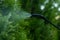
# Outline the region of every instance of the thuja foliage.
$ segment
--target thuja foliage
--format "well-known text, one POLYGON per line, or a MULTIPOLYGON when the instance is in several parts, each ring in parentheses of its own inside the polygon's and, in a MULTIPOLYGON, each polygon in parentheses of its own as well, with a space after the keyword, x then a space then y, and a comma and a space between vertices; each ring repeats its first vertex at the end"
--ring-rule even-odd
POLYGON ((0 5, 0 40, 59 40, 60 35, 60 31, 53 26, 48 23, 45 21, 44 20, 32 17, 33 18, 27 18, 32 15, 29 14, 38 13, 44 15, 46 18, 47 16, 47 20, 48 19, 55 24, 57 24, 59 27, 60 24, 60 20, 59 22, 60 19, 57 20, 54 18, 57 16, 59 12, 58 11, 58 7, 56 7, 55 8, 54 3, 60 2, 58 0, 52 1, 54 0, 41 0, 43 1, 39 0, 1 0, 0 5), (42 9, 43 6, 44 9, 42 9), (34 13, 31 13, 32 12, 34 13))
MULTIPOLYGON (((4 16, 1 15, 0 18, 0 40, 28 40, 27 37, 28 32, 29 34, 29 29, 28 28, 29 24, 28 21, 24 21, 23 18, 21 21, 13 20, 15 19, 9 20, 12 19, 8 16, 10 15, 4 16)), ((15 18, 14 16, 13 18, 15 18)), ((17 16, 16 15, 16 17, 17 17, 17 16)))

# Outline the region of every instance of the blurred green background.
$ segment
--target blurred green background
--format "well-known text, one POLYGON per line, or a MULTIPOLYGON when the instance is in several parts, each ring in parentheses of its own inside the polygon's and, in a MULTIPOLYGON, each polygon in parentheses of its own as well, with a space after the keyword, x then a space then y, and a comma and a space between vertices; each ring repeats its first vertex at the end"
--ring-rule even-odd
POLYGON ((60 0, 0 0, 0 40, 60 40, 60 30, 59 30, 50 24, 45 21, 44 20, 33 17, 34 18, 28 18, 29 15, 30 16, 32 10, 33 13, 42 14, 43 15, 53 23, 58 26, 60 27, 60 0), (28 13, 28 16, 27 15, 28 13))

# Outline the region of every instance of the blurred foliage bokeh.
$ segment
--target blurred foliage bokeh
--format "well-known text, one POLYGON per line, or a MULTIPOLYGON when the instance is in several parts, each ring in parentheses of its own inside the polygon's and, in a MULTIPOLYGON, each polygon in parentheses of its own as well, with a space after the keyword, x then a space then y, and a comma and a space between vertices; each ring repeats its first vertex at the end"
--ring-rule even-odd
POLYGON ((0 0, 0 40, 60 40, 60 30, 56 28, 50 24, 43 20, 38 18, 32 17, 33 18, 28 17, 32 15, 29 14, 33 14, 31 12, 44 15, 47 19, 48 19, 53 23, 59 27, 60 27, 60 0, 0 0))

